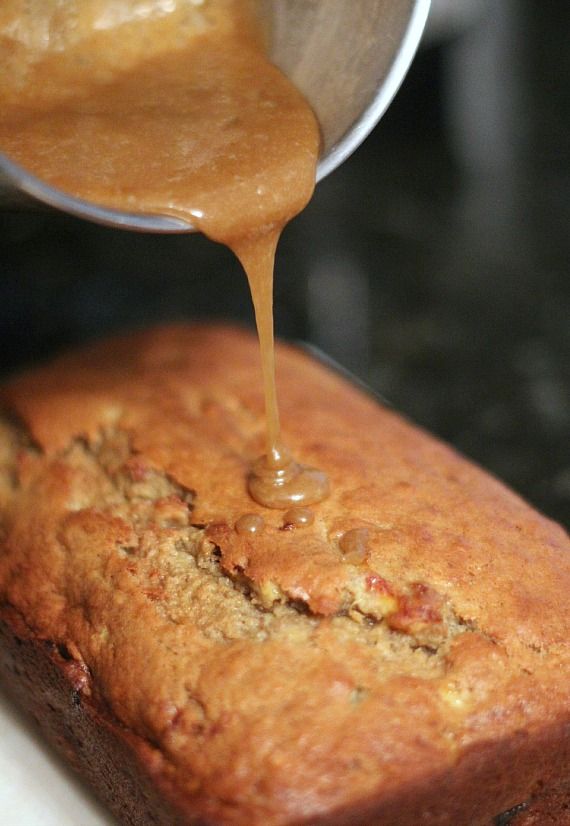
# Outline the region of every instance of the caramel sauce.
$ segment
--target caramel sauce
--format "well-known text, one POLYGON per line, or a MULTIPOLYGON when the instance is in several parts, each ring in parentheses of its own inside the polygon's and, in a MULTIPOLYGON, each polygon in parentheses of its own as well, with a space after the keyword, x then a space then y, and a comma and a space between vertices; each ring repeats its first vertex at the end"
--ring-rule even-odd
POLYGON ((287 451, 281 450, 276 462, 272 453, 261 457, 254 463, 249 479, 249 491, 253 498, 258 502, 268 507, 280 509, 288 509, 292 505, 309 505, 316 504, 324 499, 329 493, 329 483, 326 474, 318 469, 302 465, 295 461, 287 451))
POLYGON ((235 522, 235 529, 238 534, 243 535, 251 535, 259 533, 263 530, 265 523, 263 517, 257 514, 244 514, 235 522))
POLYGON ((314 513, 309 508, 299 507, 293 507, 284 513, 283 524, 284 529, 290 529, 310 526, 314 521, 314 513))
POLYGON ((305 206, 313 191, 320 140, 317 120, 301 94, 265 56, 263 31, 257 20, 255 0, 171 0, 166 8, 160 0, 66 0, 4 0, 0 14, 0 148, 6 155, 49 184, 68 193, 109 208, 178 217, 234 251, 244 267, 250 284, 260 344, 267 424, 266 455, 256 462, 249 479, 249 491, 258 504, 282 509, 296 503, 314 504, 327 496, 329 488, 325 473, 297 464, 282 445, 275 382, 272 302, 275 248, 284 225, 305 206))
POLYGON ((370 534, 370 530, 365 527, 360 528, 355 528, 347 531, 339 538, 339 546, 344 556, 345 561, 355 565, 362 564, 366 559, 370 534))

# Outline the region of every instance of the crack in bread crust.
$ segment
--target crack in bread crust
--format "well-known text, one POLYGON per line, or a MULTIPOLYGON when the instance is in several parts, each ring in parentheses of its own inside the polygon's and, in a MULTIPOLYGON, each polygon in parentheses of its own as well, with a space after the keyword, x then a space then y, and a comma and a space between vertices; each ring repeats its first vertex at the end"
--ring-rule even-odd
MULTIPOLYGON (((130 558, 133 572, 135 562, 155 552, 160 543, 159 532, 163 531, 177 552, 193 560, 198 570, 211 576, 223 593, 223 605, 227 610, 229 595, 225 578, 264 615, 257 633, 262 638, 264 622, 276 606, 280 606, 280 615, 284 616, 287 609, 315 616, 345 616, 362 626, 362 634, 374 623, 385 621, 391 631, 404 634, 412 650, 422 649, 429 655, 435 654, 446 638, 465 631, 466 625, 433 589, 423 583, 412 582, 397 590, 379 574, 362 565, 347 564, 351 573, 337 611, 312 611, 310 601, 301 589, 288 594, 275 582, 248 577, 244 568, 227 562, 223 550, 223 538, 234 529, 227 525, 196 526, 192 524, 193 503, 196 494, 147 464, 133 449, 127 432, 114 427, 103 429, 92 445, 84 437, 76 438, 57 455, 69 463, 80 462, 101 480, 92 487, 99 495, 85 507, 73 506, 73 514, 66 518, 59 539, 65 544, 74 523, 97 520, 96 512, 133 526, 135 532, 118 547, 119 554, 130 558)), ((168 562, 162 559, 162 573, 155 569, 142 590, 173 623, 177 621, 176 612, 171 610, 165 584, 171 573, 168 562)), ((11 437, 27 448, 33 443, 20 424, 11 437)), ((205 624, 204 629, 206 634, 226 634, 214 625, 205 624)), ((194 589, 188 580, 186 586, 188 599, 193 600, 194 589)))
MULTIPOLYGON (((50 461, 57 463, 63 461, 82 477, 82 498, 71 493, 67 503, 67 511, 58 529, 58 541, 72 555, 75 545, 81 545, 86 534, 92 538, 99 532, 105 533, 109 525, 114 526, 117 556, 128 561, 126 570, 142 578, 142 591, 172 623, 181 622, 181 591, 187 604, 196 603, 195 591, 205 591, 207 582, 220 590, 219 605, 227 612, 235 590, 240 611, 246 603, 254 609, 230 632, 219 629, 219 623, 199 622, 205 633, 230 639, 251 627, 251 617, 257 614, 259 619, 254 632, 256 637, 265 638, 272 615, 277 615, 281 621, 294 615, 319 617, 302 598, 285 595, 274 582, 258 583, 246 576, 243 569, 226 567, 222 549, 214 542, 217 532, 233 530, 227 526, 196 526, 191 523, 195 493, 147 464, 132 448, 128 433, 117 428, 105 428, 91 445, 86 438, 76 438, 50 461), (145 574, 141 563, 157 558, 155 565, 145 574), (177 591, 175 600, 172 591, 173 583, 177 591), (179 579, 186 576, 182 586, 179 579)), ((394 590, 378 575, 368 571, 359 575, 360 598, 353 592, 348 595, 351 604, 331 616, 346 617, 360 625, 360 636, 370 635, 371 625, 384 618, 377 608, 384 598, 395 617, 398 600, 413 599, 414 585, 422 597, 427 589, 412 583, 412 597, 402 594, 396 597, 394 590), (373 592, 366 611, 366 593, 361 593, 364 587, 373 592)), ((422 628, 414 635, 407 626, 398 649, 402 649, 408 643, 412 651, 422 647, 432 656, 448 634, 441 633, 442 617, 437 609, 434 622, 435 630, 422 628)), ((14 430, 9 441, 21 445, 29 442, 22 432, 14 430)), ((25 456, 19 448, 19 463, 23 466, 37 454, 35 450, 25 456)), ((453 622, 455 634, 463 630, 458 620, 448 610, 448 623, 453 622)))

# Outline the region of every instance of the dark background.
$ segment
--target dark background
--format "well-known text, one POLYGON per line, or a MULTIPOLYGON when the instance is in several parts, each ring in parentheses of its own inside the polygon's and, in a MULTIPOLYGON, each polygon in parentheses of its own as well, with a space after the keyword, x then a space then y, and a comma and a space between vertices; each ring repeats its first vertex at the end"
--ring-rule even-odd
MULTIPOLYGON (((450 442, 509 483, 549 515, 570 524, 570 166, 568 153, 570 68, 567 0, 493 0, 456 25, 434 24, 401 92, 373 134, 349 161, 319 185, 311 206, 285 231, 278 255, 276 279, 276 328, 279 336, 311 342, 354 372, 401 411, 450 442)), ((107 332, 168 319, 222 317, 253 323, 245 278, 227 251, 198 236, 144 236, 93 226, 60 214, 0 213, 0 369, 3 374, 45 358, 67 346, 107 332)))

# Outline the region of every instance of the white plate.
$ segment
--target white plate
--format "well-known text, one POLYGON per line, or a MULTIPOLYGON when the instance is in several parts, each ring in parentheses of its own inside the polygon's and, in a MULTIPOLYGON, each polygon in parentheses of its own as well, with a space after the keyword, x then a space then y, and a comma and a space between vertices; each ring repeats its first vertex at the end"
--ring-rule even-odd
POLYGON ((41 738, 10 701, 0 693, 0 818, 2 823, 17 826, 116 826, 116 821, 104 810, 75 776, 43 742, 41 738))

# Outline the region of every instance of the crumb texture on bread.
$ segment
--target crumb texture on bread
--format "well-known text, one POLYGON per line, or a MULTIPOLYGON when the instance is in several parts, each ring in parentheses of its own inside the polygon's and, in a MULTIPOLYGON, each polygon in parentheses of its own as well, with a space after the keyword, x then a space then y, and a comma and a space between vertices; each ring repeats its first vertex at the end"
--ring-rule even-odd
POLYGON ((248 498, 245 482, 250 462, 262 452, 264 427, 256 342, 249 334, 230 328, 180 326, 159 329, 98 344, 15 379, 4 387, 0 447, 0 602, 22 617, 37 639, 63 646, 83 676, 79 690, 153 751, 164 787, 175 788, 178 807, 209 824, 344 823, 390 823, 390 806, 415 793, 429 801, 428 787, 435 776, 453 792, 457 776, 483 777, 484 763, 517 748, 528 760, 516 770, 504 764, 485 802, 465 794, 419 822, 450 825, 459 812, 469 826, 487 823, 493 814, 525 800, 538 783, 548 783, 570 766, 570 607, 570 545, 566 534, 485 473, 290 347, 278 349, 278 381, 285 440, 303 462, 324 468, 333 482, 330 499, 316 507, 313 525, 285 530, 282 512, 262 509, 248 498), (340 537, 354 528, 365 530, 365 552, 357 559, 343 552, 340 537), (265 530, 249 537, 233 528, 242 513, 264 513, 265 530), (559 740, 551 753, 536 746, 554 731, 559 740))

